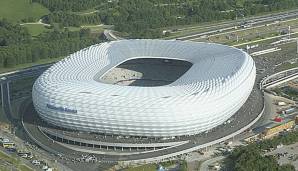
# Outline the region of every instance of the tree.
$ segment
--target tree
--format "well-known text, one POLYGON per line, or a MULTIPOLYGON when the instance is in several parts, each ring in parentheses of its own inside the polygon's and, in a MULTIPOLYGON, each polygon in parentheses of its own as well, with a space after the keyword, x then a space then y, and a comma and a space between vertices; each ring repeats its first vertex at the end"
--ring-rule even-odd
POLYGON ((4 61, 4 67, 8 68, 13 67, 17 66, 16 65, 16 61, 15 57, 11 56, 7 57, 4 61))

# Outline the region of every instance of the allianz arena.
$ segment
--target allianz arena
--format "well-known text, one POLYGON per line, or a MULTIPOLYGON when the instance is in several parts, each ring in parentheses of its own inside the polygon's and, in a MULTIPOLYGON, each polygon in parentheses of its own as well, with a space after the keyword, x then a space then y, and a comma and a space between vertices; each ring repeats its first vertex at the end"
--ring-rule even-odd
POLYGON ((33 105, 42 119, 51 124, 64 128, 82 131, 116 135, 144 136, 149 137, 168 137, 199 134, 222 124, 238 111, 248 98, 254 85, 256 74, 255 63, 249 55, 241 50, 231 47, 217 44, 170 40, 122 40, 93 45, 69 56, 55 64, 41 75, 34 84, 32 92, 33 105), (134 71, 141 62, 141 69, 147 68, 148 72, 155 73, 154 75, 134 71), (174 78, 170 76, 183 66, 189 66, 174 78), (125 64, 126 69, 120 68, 121 64, 125 64), (166 68, 171 68, 166 72, 162 72, 166 68), (152 61, 146 66, 146 61, 152 61), (140 80, 139 84, 132 83, 140 80), (150 84, 143 84, 150 81, 150 84), (151 60, 156 59, 156 63, 151 60))

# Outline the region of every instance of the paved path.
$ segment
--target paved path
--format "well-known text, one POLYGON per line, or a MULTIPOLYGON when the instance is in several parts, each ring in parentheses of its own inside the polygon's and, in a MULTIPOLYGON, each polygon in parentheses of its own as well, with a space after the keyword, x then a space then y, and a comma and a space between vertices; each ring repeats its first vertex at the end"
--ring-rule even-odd
POLYGON ((42 22, 42 19, 39 19, 39 21, 35 22, 22 23, 19 25, 31 25, 38 24, 46 26, 50 26, 52 25, 48 24, 42 22))
MULTIPOLYGON (((273 39, 278 38, 284 37, 287 35, 280 35, 276 36, 268 37, 267 38, 256 40, 243 43, 237 44, 238 45, 233 45, 234 47, 238 47, 243 45, 247 45, 250 44, 264 41, 273 39)), ((293 34, 297 34, 298 32, 292 32, 294 33, 290 33, 293 34)))
POLYGON ((214 163, 218 162, 226 157, 222 156, 217 156, 219 157, 212 158, 203 162, 200 167, 200 171, 209 171, 209 167, 208 166, 214 163))

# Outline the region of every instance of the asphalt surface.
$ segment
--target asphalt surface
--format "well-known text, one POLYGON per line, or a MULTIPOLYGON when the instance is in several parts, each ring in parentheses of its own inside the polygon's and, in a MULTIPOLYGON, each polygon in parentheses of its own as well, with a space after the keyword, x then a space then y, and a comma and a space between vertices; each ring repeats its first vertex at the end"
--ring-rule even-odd
POLYGON ((200 171, 209 171, 209 165, 210 165, 219 161, 225 158, 223 157, 225 156, 217 156, 219 157, 215 157, 210 159, 203 162, 200 167, 200 171))

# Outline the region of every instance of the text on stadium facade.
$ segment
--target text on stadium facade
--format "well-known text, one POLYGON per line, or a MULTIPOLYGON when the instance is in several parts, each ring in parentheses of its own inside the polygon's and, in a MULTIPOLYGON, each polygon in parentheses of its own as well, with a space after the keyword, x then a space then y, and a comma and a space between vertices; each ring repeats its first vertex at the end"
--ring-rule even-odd
POLYGON ((69 113, 77 113, 77 110, 73 109, 69 109, 64 107, 57 107, 49 104, 45 105, 50 109, 56 110, 69 113))

